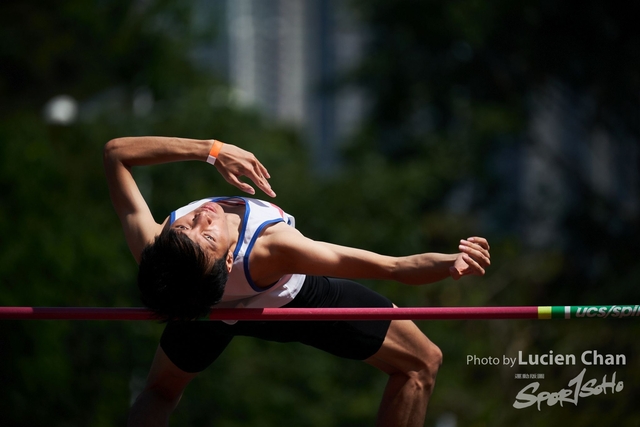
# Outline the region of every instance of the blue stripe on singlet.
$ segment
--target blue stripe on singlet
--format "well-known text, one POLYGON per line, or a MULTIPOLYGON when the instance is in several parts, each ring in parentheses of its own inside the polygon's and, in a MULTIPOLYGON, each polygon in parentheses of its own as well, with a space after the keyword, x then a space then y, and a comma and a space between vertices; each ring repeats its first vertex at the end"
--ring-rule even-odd
POLYGON ((277 281, 271 285, 267 287, 259 287, 255 284, 251 278, 250 274, 249 263, 249 257, 252 249, 257 239, 260 235, 262 231, 266 226, 280 222, 285 222, 281 217, 276 219, 270 220, 264 222, 258 227, 253 236, 245 252, 243 266, 246 279, 254 291, 259 292, 263 292, 275 285, 277 281))
POLYGON ((217 203, 221 201, 234 200, 240 200, 244 203, 245 207, 245 211, 242 223, 242 227, 239 234, 238 241, 234 250, 233 257, 235 261, 243 243, 250 212, 250 205, 246 199, 242 197, 238 196, 230 196, 228 197, 220 197, 212 198, 211 201, 217 203))

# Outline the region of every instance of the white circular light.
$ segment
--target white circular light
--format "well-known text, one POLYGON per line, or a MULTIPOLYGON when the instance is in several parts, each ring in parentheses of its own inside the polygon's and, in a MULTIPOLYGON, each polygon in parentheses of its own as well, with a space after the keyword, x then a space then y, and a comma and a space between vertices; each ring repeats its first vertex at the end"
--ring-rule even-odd
POLYGON ((76 120, 78 113, 78 105, 75 99, 67 95, 58 95, 48 101, 44 108, 44 117, 46 122, 51 124, 64 125, 72 124, 76 120))

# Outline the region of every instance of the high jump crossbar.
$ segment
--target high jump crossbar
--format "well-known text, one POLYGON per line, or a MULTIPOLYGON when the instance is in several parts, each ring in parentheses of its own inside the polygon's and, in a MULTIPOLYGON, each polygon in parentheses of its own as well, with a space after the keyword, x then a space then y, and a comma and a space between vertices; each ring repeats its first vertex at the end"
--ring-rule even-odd
MULTIPOLYGON (((598 306, 512 306, 490 307, 420 307, 398 308, 257 308, 213 309, 208 317, 200 320, 320 320, 465 320, 481 319, 485 320, 500 319, 556 319, 640 317, 640 305, 600 305, 598 306)), ((0 307, 0 320, 154 320, 152 313, 145 308, 105 307, 0 307)))

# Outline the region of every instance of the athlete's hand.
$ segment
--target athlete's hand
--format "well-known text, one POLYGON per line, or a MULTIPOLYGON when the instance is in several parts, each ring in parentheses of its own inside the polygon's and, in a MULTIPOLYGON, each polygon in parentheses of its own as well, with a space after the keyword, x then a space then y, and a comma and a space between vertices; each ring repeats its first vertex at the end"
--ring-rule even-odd
POLYGON ((255 195, 255 189, 250 185, 239 180, 240 177, 245 176, 255 183, 263 192, 272 197, 276 196, 268 181, 270 176, 267 170, 258 160, 253 154, 236 146, 224 143, 221 148, 214 165, 226 181, 243 191, 252 195, 255 195))
POLYGON ((450 270, 451 277, 456 280, 467 275, 477 275, 481 276, 485 274, 485 270, 490 264, 490 246, 486 239, 479 237, 471 237, 465 240, 461 240, 459 247, 460 252, 450 270))

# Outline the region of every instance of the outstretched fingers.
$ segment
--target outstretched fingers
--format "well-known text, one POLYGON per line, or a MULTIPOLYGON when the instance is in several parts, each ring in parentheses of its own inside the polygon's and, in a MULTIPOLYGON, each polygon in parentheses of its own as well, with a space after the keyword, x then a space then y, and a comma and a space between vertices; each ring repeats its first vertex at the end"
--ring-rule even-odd
POLYGON ((230 144, 225 144, 221 149, 215 165, 218 170, 227 182, 233 185, 241 190, 250 194, 255 194, 255 189, 248 183, 241 181, 240 178, 245 176, 266 194, 272 197, 276 196, 268 181, 270 174, 261 162, 251 153, 230 144))
POLYGON ((256 159, 252 169, 249 169, 245 175, 252 181, 266 194, 272 197, 276 196, 275 192, 272 189, 268 180, 270 177, 270 175, 265 167, 256 159))
POLYGON ((275 193, 272 189, 268 180, 270 176, 267 170, 256 159, 256 164, 249 168, 237 169, 233 171, 226 170, 221 172, 226 181, 243 191, 254 196, 256 190, 249 184, 240 180, 239 177, 246 176, 250 180, 260 189, 266 194, 272 197, 276 197, 275 193))

